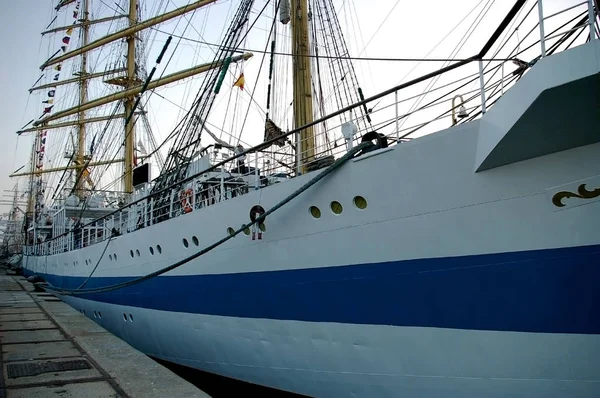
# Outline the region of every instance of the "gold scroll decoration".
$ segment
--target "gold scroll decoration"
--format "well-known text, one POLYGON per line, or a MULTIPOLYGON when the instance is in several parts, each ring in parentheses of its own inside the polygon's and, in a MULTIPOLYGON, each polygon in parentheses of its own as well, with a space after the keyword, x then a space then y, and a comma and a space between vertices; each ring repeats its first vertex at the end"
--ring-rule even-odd
POLYGON ((566 205, 562 203, 562 199, 569 198, 573 198, 590 199, 595 198, 600 196, 600 187, 590 191, 586 189, 586 184, 580 184, 577 190, 577 193, 566 191, 561 191, 556 193, 552 198, 552 203, 558 207, 563 207, 566 205))

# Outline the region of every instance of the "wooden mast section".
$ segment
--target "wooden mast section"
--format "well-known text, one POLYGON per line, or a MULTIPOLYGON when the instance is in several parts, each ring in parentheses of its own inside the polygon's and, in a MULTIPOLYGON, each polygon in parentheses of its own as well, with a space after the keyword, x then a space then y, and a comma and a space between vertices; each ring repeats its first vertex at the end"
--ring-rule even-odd
MULTIPOLYGON (((125 133, 125 144, 124 165, 123 176, 124 192, 129 194, 133 192, 133 178, 134 158, 135 128, 135 119, 133 115, 135 100, 135 95, 128 95, 124 100, 126 118, 125 133)), ((127 90, 136 84, 136 74, 135 39, 136 32, 133 32, 127 39, 127 79, 126 77, 127 90)), ((137 26, 137 10, 138 0, 130 0, 129 6, 129 20, 130 28, 137 26)))
MULTIPOLYGON (((95 99, 89 101, 81 105, 70 108, 57 112, 42 119, 36 125, 37 127, 27 129, 21 131, 22 133, 41 129, 53 128, 53 125, 45 125, 46 123, 75 114, 82 109, 86 110, 101 106, 119 100, 121 100, 129 96, 134 96, 142 92, 143 84, 139 84, 126 90, 95 99)), ((145 89, 150 90, 202 73, 209 70, 221 67, 223 60, 201 64, 172 74, 166 75, 159 79, 152 80, 145 89)), ((253 53, 246 53, 232 57, 231 62, 237 62, 242 60, 246 60, 252 57, 253 53)))
MULTIPOLYGON (((308 5, 306 0, 291 0, 291 20, 293 71, 294 124, 295 128, 311 123, 313 119, 312 82, 309 43, 308 5)), ((302 173, 306 173, 306 168, 307 164, 314 160, 315 150, 315 140, 313 126, 303 129, 300 133, 300 141, 297 145, 296 151, 300 150, 299 162, 301 162, 299 169, 302 173)))
POLYGON ((77 49, 71 51, 59 57, 52 58, 44 63, 39 69, 43 69, 47 67, 61 62, 107 44, 122 38, 128 37, 140 31, 182 15, 215 2, 218 0, 200 0, 174 10, 139 23, 130 27, 101 38, 77 49))
MULTIPOLYGON (((85 114, 85 110, 81 110, 78 114, 78 142, 75 161, 76 169, 76 188, 75 193, 80 199, 84 199, 84 186, 85 180, 82 175, 85 171, 85 143, 86 133, 85 114)), ((87 46, 89 39, 89 26, 86 22, 89 18, 89 0, 83 0, 83 23, 81 27, 82 35, 82 46, 87 46)), ((79 107, 87 101, 87 95, 88 79, 81 79, 79 83, 79 91, 80 95, 79 102, 79 107)), ((87 73, 87 52, 81 53, 81 65, 80 76, 85 77, 87 73)))
MULTIPOLYGON (((46 168, 41 170, 21 172, 14 173, 8 176, 11 177, 29 176, 36 175, 58 172, 62 172, 66 170, 74 170, 80 167, 77 165, 71 165, 66 167, 46 168)), ((89 167, 106 165, 124 162, 122 158, 121 159, 107 160, 106 161, 90 162, 87 166, 89 167)))

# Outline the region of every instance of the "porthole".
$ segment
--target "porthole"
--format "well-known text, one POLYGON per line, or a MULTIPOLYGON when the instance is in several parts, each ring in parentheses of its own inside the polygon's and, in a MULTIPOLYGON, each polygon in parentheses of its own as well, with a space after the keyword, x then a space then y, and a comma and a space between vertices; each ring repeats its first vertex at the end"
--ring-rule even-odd
POLYGON ((113 259, 113 258, 112 254, 109 254, 109 260, 112 261, 113 259))
POLYGON ((123 314, 124 321, 127 321, 127 315, 125 314, 123 314))
POLYGON ((160 255, 162 253, 162 249, 160 245, 157 245, 157 250, 160 255))
POLYGON ((116 262, 117 260, 117 254, 115 254, 117 253, 113 254, 113 258, 116 262))
POLYGON ((264 223, 260 223, 259 225, 259 229, 263 232, 266 232, 266 225, 264 223))
POLYGON ((358 209, 363 210, 367 208, 367 202, 365 198, 361 196, 355 196, 353 200, 354 205, 358 208, 358 209))
POLYGON ((243 231, 244 234, 248 236, 251 234, 250 228, 246 227, 243 231))
POLYGON ((140 253, 139 249, 136 249, 136 254, 139 258, 140 257, 140 253))
POLYGON ((227 231, 230 236, 233 236, 235 234, 235 230, 231 227, 229 227, 228 226, 227 231))
POLYGON ((130 255, 133 259, 134 256, 134 254, 133 250, 130 250, 130 255))
POLYGON ((102 319, 102 315, 101 312, 98 312, 98 316, 101 320, 102 319))
POLYGON ((154 248, 153 247, 149 247, 150 254, 153 255, 154 255, 154 248))
POLYGON ((97 318, 97 313, 95 310, 93 313, 94 318, 97 318))
POLYGON ((192 240, 195 246, 198 246, 199 244, 198 238, 195 235, 194 237, 193 235, 192 240))
POLYGON ((333 213, 337 215, 341 214, 343 210, 343 208, 340 202, 336 201, 332 201, 330 205, 330 207, 333 213))
POLYGON ((311 206, 309 209, 310 213, 313 217, 317 219, 321 217, 321 212, 319 208, 315 206, 311 206))
POLYGON ((133 318, 132 314, 129 314, 129 318, 131 322, 133 322, 133 318))
POLYGON ((183 238, 182 241, 185 248, 188 248, 189 246, 189 244, 186 238, 183 238))

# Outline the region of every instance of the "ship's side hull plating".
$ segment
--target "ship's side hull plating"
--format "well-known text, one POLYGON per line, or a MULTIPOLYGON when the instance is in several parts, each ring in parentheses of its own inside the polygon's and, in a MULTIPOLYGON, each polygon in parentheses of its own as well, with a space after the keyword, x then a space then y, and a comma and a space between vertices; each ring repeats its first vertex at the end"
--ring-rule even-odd
MULTIPOLYGON (((597 287, 600 282, 600 197, 582 198, 566 195, 584 182, 588 189, 600 188, 600 144, 584 146, 477 173, 473 172, 479 122, 469 124, 352 161, 268 218, 262 241, 242 234, 209 253, 161 277, 108 293, 63 298, 70 304, 143 352, 171 361, 236 378, 314 396, 414 396, 591 397, 600 390, 600 298, 597 287), (338 216, 330 211, 330 202, 339 201, 344 209, 338 216), (355 207, 354 197, 362 196, 368 204, 364 210, 355 207), (314 218, 309 212, 310 205, 320 207, 321 218, 314 218)), ((104 286, 143 275, 169 265, 223 237, 228 227, 237 228, 248 219, 249 208, 258 203, 269 209, 312 176, 307 175, 113 239, 87 287, 104 286)), ((105 242, 73 252, 25 259, 26 272, 43 274, 54 286, 75 288, 91 273, 103 250, 105 242)))

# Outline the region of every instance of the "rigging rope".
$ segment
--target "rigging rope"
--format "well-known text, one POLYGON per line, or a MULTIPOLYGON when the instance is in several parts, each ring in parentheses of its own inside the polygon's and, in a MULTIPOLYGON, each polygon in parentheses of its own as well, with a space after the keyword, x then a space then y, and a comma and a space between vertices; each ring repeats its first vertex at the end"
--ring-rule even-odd
POLYGON ((104 256, 107 249, 114 236, 115 235, 111 235, 107 241, 107 242, 95 266, 90 274, 86 279, 76 290, 78 290, 84 287, 90 279, 95 272, 101 261, 104 256))
POLYGON ((366 141, 355 147, 324 170, 263 214, 256 218, 254 222, 243 225, 231 234, 207 247, 171 265, 146 275, 124 282, 108 286, 86 289, 81 289, 82 284, 78 289, 64 289, 53 286, 49 284, 42 286, 46 289, 59 294, 67 296, 72 296, 97 293, 104 293, 127 287, 164 274, 181 266, 207 253, 241 233, 246 229, 255 224, 259 224, 264 221, 266 217, 278 210, 325 177, 340 167, 364 149, 375 145, 370 141, 366 141))
MULTIPOLYGON (((177 132, 172 148, 166 159, 166 165, 157 179, 152 191, 156 192, 171 184, 176 183, 185 176, 189 164, 192 160, 194 154, 200 145, 200 139, 204 124, 212 108, 218 92, 214 87, 218 87, 218 79, 225 65, 221 65, 221 69, 215 68, 207 71, 192 107, 193 110, 182 119, 185 123, 182 129, 177 132)), ((233 56, 234 50, 242 34, 241 29, 248 20, 248 16, 253 0, 245 0, 238 9, 232 21, 225 39, 223 41, 223 46, 215 56, 213 62, 223 62, 233 56)))
MULTIPOLYGON (((456 62, 468 60, 470 58, 408 58, 374 57, 359 57, 343 56, 343 57, 319 55, 318 57, 322 59, 373 61, 378 61, 389 62, 389 61, 402 62, 456 62)), ((216 47, 220 49, 228 49, 228 47, 218 44, 186 37, 179 35, 169 33, 160 29, 152 27, 148 29, 152 29, 162 33, 171 35, 176 38, 212 47, 216 47)), ((238 52, 242 51, 263 54, 271 54, 270 49, 262 50, 254 48, 242 47, 230 48, 238 52)), ((483 57, 481 61, 508 61, 511 59, 503 58, 489 58, 483 57)), ((291 52, 277 52, 277 51, 272 54, 277 55, 286 56, 290 58, 293 56, 291 52)), ((296 55, 307 58, 316 58, 316 56, 311 54, 307 54, 303 55, 296 55)))
MULTIPOLYGON (((247 121, 250 109, 250 103, 245 113, 241 128, 235 144, 235 146, 239 145, 241 140, 241 136, 247 121)), ((262 67, 266 58, 267 53, 268 54, 267 50, 269 47, 269 42, 267 38, 265 48, 263 52, 263 56, 260 63, 259 68, 259 72, 256 78, 256 83, 257 83, 263 68, 262 67)), ((276 25, 276 20, 274 17, 269 34, 270 38, 273 34, 274 28, 276 25)), ((251 95, 251 99, 253 99, 258 84, 255 84, 252 91, 251 95)), ((260 12, 259 17, 263 13, 269 3, 267 2, 260 12)), ((255 23, 258 19, 258 16, 255 21, 255 23)), ((277 3, 279 6, 279 1, 277 3)))

